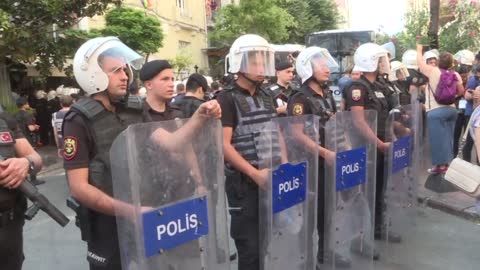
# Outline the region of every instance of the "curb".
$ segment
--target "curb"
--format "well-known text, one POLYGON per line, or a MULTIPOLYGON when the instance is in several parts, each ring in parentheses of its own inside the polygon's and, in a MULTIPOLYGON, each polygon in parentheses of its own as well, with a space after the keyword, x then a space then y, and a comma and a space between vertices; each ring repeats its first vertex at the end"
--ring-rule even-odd
POLYGON ((448 214, 450 214, 470 221, 478 223, 480 222, 480 215, 475 212, 467 211, 465 211, 471 207, 462 209, 455 207, 436 199, 430 197, 418 196, 418 202, 421 204, 429 206, 431 208, 439 210, 448 214))

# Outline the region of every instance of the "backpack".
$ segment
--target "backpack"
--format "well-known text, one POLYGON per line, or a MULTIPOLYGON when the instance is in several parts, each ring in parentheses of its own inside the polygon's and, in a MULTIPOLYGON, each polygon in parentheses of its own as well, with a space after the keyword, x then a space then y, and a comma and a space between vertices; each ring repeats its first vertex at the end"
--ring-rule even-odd
POLYGON ((456 102, 456 96, 458 79, 455 72, 450 71, 441 69, 441 74, 440 79, 437 88, 433 94, 435 99, 438 104, 445 105, 450 105, 456 102))

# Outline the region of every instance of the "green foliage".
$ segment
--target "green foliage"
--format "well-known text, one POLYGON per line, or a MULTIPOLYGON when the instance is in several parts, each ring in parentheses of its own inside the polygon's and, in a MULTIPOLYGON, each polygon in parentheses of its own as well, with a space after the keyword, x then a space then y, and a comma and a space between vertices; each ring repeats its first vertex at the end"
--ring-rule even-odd
POLYGON ((239 5, 229 5, 222 7, 216 17, 214 29, 209 35, 211 40, 214 45, 223 46, 229 46, 239 36, 245 34, 258 34, 273 43, 282 43, 288 40, 289 36, 289 27, 294 26, 294 18, 288 12, 277 5, 274 0, 242 0, 239 5))
POLYGON ((421 10, 408 12, 405 17, 405 22, 404 31, 396 35, 398 39, 399 43, 397 55, 402 55, 406 50, 411 49, 415 49, 416 45, 416 37, 418 36, 422 37, 421 43, 426 45, 431 43, 430 42, 427 36, 428 36, 428 29, 430 18, 430 14, 428 8, 424 6, 421 10))
POLYGON ((441 49, 454 53, 463 49, 468 49, 476 52, 480 47, 480 39, 479 35, 480 23, 479 17, 480 11, 480 7, 476 4, 470 3, 470 1, 461 1, 449 9, 454 15, 453 21, 446 23, 440 30, 439 42, 441 49))
POLYGON ((178 76, 180 76, 182 72, 183 71, 193 63, 192 58, 192 56, 186 52, 182 50, 183 51, 178 52, 175 57, 174 59, 170 59, 169 62, 174 68, 176 70, 177 78, 178 79, 182 79, 178 76))
POLYGON ((326 30, 335 29, 340 21, 340 15, 334 1, 330 0, 275 0, 280 7, 285 9, 294 19, 294 24, 288 27, 289 37, 285 42, 302 44, 305 42, 305 38, 309 33, 326 30))
POLYGON ((55 65, 62 70, 64 63, 65 55, 70 49, 63 46, 68 42, 64 42, 65 36, 60 34, 65 30, 70 28, 76 24, 82 17, 102 14, 109 4, 119 4, 122 0, 77 0, 73 1, 57 0, 25 0, 21 1, 15 0, 2 0, 0 3, 0 26, 3 30, 0 39, 0 60, 7 56, 14 62, 35 62, 37 68, 44 77, 49 76, 51 65, 55 65), (56 31, 53 30, 55 25, 56 31))
POLYGON ((164 37, 162 29, 159 20, 155 17, 149 16, 144 12, 130 8, 121 7, 110 10, 106 15, 106 27, 100 31, 106 36, 109 35, 116 36, 129 47, 135 51, 148 55, 149 54, 157 52, 159 48, 163 46, 162 42, 164 37))

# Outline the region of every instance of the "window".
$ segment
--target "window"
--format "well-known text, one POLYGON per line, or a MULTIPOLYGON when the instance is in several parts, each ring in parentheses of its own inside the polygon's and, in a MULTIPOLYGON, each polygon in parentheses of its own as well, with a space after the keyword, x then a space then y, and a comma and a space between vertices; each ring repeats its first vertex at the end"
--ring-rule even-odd
POLYGON ((179 41, 178 45, 178 49, 181 51, 181 50, 185 50, 188 49, 188 48, 190 44, 190 42, 184 41, 179 41))
POLYGON ((176 3, 177 7, 178 7, 183 10, 184 8, 185 10, 185 0, 176 0, 176 3))

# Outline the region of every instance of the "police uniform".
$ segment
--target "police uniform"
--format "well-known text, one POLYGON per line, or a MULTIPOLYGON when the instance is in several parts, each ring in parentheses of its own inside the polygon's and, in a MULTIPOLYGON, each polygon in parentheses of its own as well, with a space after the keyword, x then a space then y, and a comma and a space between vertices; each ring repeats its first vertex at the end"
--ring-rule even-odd
POLYGON ((169 120, 185 118, 185 116, 183 112, 177 107, 173 105, 167 104, 164 112, 159 112, 151 108, 147 101, 144 102, 143 115, 143 121, 146 122, 167 121, 169 120))
MULTIPOLYGON (((24 214, 27 204, 25 196, 17 190, 10 190, 0 186, 0 269, 16 270, 20 270, 24 261, 23 246, 23 236, 24 214)), ((0 116, 0 155, 5 159, 15 157, 15 140, 24 137, 16 122, 14 117, 1 111, 0 116)))
MULTIPOLYGON (((324 95, 320 95, 307 85, 304 85, 299 91, 289 98, 287 109, 288 116, 306 115, 311 114, 316 115, 320 117, 320 138, 321 146, 325 147, 325 134, 324 127, 326 123, 333 114, 336 113, 336 104, 331 90, 324 91, 324 95)), ((325 159, 319 156, 318 171, 318 199, 317 222, 317 231, 319 236, 318 243, 318 260, 321 264, 324 260, 323 256, 324 238, 325 208, 324 202, 325 186, 325 159)))
MULTIPOLYGON (((143 103, 140 97, 130 96, 126 102, 113 105, 117 108, 115 112, 107 110, 100 101, 90 98, 84 98, 74 104, 64 118, 63 131, 64 167, 67 171, 80 168, 88 168, 88 179, 89 183, 108 195, 113 197, 113 189, 109 151, 115 138, 131 124, 141 122, 143 103)), ((90 264, 90 269, 121 269, 121 265, 116 221, 115 217, 98 212, 93 209, 88 209, 86 216, 80 217, 80 223, 88 224, 86 232, 81 232, 89 237, 86 239, 88 247, 87 258, 90 264)))
MULTIPOLYGON (((253 166, 257 168, 262 168, 262 157, 268 155, 270 159, 270 153, 277 153, 280 160, 280 146, 272 136, 273 145, 262 140, 261 135, 272 118, 277 116, 271 95, 261 88, 257 88, 253 95, 236 84, 231 87, 227 88, 219 93, 217 98, 222 110, 222 126, 233 128, 231 143, 238 153, 253 166)), ((260 269, 259 260, 259 190, 257 184, 245 174, 237 171, 227 163, 225 167, 226 179, 226 191, 230 209, 231 219, 231 227, 230 232, 237 248, 239 260, 238 270, 255 270, 260 269)))
MULTIPOLYGON (((352 107, 357 106, 363 107, 366 110, 373 110, 377 112, 377 136, 380 140, 385 141, 386 129, 386 124, 389 114, 390 108, 385 93, 385 89, 383 85, 377 81, 372 83, 363 76, 358 80, 353 82, 351 87, 346 92, 346 109, 350 111, 352 107)), ((384 153, 378 150, 377 149, 376 184, 375 213, 375 231, 377 238, 383 225, 384 195, 385 182, 384 169, 384 153)))
POLYGON ((272 97, 274 101, 275 108, 276 108, 287 105, 289 97, 293 94, 293 90, 290 86, 286 87, 283 86, 278 84, 279 83, 274 83, 267 88, 272 97))
POLYGON ((172 105, 178 108, 183 114, 186 118, 190 118, 201 105, 201 104, 205 102, 205 100, 199 99, 193 96, 189 96, 185 95, 182 99, 178 100, 175 100, 175 102, 172 102, 172 105))

